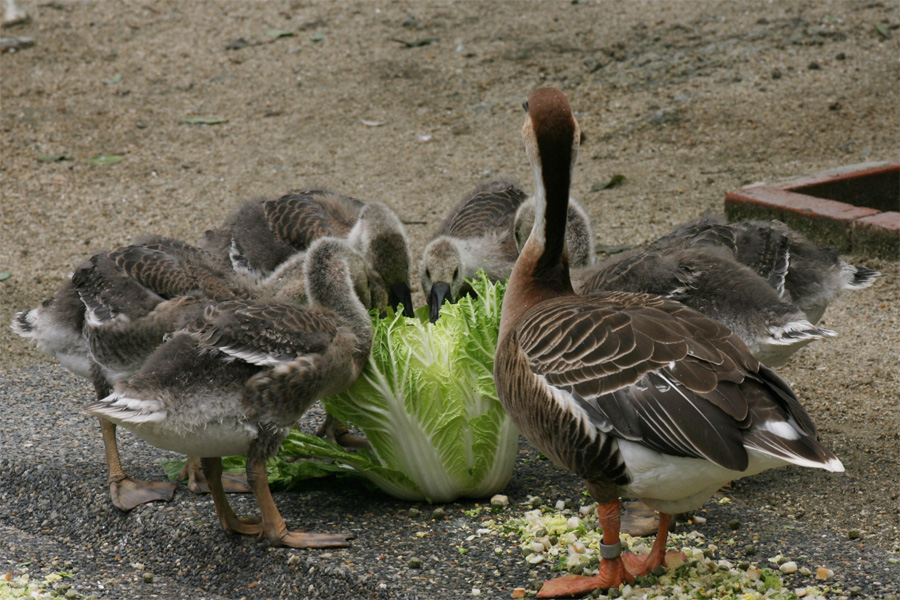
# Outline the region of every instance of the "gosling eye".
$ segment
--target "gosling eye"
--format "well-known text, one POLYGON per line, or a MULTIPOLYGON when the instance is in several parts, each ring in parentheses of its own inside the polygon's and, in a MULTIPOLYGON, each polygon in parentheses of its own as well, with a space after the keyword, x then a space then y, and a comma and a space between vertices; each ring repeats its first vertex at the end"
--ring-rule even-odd
POLYGON ((456 268, 453 273, 452 277, 454 280, 458 278, 459 273, 459 269, 457 268, 456 268))
POLYGON ((426 278, 431 279, 430 269, 426 268, 426 278))
POLYGON ((522 105, 523 108, 527 113, 529 109, 529 105, 527 101, 525 101, 522 105))

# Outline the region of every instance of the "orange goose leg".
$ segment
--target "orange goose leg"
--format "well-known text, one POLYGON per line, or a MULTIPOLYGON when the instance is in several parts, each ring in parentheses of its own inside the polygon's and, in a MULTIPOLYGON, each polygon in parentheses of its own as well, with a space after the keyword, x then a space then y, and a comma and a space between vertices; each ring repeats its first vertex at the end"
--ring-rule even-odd
POLYGON ((170 501, 173 497, 176 485, 167 481, 153 482, 134 479, 126 475, 121 463, 116 440, 116 424, 99 417, 104 445, 107 466, 110 495, 113 505, 120 510, 127 512, 141 504, 153 501, 170 501))
POLYGON ((651 573, 658 566, 665 566, 667 555, 672 555, 684 558, 683 554, 679 552, 672 552, 668 553, 665 551, 669 524, 671 520, 671 514, 659 513, 659 527, 656 538, 649 554, 643 556, 630 553, 623 554, 623 559, 629 572, 636 577, 641 577, 651 573))
MULTIPOLYGON (((634 577, 627 569, 622 557, 617 555, 610 558, 602 558, 598 568, 598 574, 592 577, 569 575, 546 581, 537 595, 537 598, 566 598, 583 596, 596 589, 606 590, 610 588, 617 587, 626 582, 633 583, 634 577)), ((620 528, 620 500, 598 505, 597 514, 603 531, 602 545, 610 547, 609 555, 616 555, 616 548, 620 542, 619 532, 620 528)))
POLYGON ((256 517, 241 519, 237 517, 227 500, 222 482, 222 462, 220 457, 200 459, 206 480, 209 486, 210 493, 213 499, 217 515, 225 532, 252 535, 262 534, 263 529, 260 518, 256 517))
POLYGON ((247 469, 248 481, 258 503, 262 519, 262 531, 260 535, 266 537, 272 546, 287 546, 295 548, 315 548, 346 547, 350 545, 349 540, 353 539, 356 535, 340 533, 333 534, 289 531, 275 504, 269 488, 266 469, 264 461, 252 461, 248 458, 247 469))

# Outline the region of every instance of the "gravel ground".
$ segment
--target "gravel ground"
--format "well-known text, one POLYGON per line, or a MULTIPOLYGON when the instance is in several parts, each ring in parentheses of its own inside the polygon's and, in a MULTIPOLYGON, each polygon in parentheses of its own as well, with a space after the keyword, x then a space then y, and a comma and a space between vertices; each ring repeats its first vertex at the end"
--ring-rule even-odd
MULTIPOLYGON (((467 513, 485 502, 463 501, 445 505, 446 517, 433 519, 434 506, 401 502, 368 490, 352 480, 313 482, 302 489, 274 494, 288 526, 329 531, 352 531, 358 536, 350 549, 306 552, 271 548, 255 539, 228 537, 219 527, 210 497, 194 495, 181 486, 172 502, 143 505, 127 515, 112 507, 106 495, 101 442, 96 421, 70 410, 74 398, 89 398, 92 390, 56 366, 22 367, 7 373, 0 395, 3 407, 0 470, 0 529, 6 545, 0 549, 0 571, 23 568, 34 576, 62 570, 74 574, 64 582, 81 595, 109 599, 189 598, 408 599, 460 599, 479 589, 483 598, 510 598, 513 588, 536 589, 536 583, 554 575, 547 564, 528 565, 512 541, 493 535, 478 535, 483 519, 497 515, 472 516, 467 513), (412 556, 424 561, 421 569, 408 568, 412 556), (152 582, 144 582, 145 573, 152 573, 152 582), (421 513, 412 517, 410 507, 421 513)), ((780 554, 806 565, 834 570, 835 598, 855 587, 861 598, 880 598, 900 592, 899 566, 864 535, 855 541, 798 513, 784 519, 774 507, 753 505, 753 488, 763 486, 769 495, 796 492, 801 469, 782 469, 763 485, 756 478, 739 482, 726 493, 734 502, 725 505, 713 500, 697 513, 707 519, 706 524, 679 524, 678 531, 697 530, 722 548, 716 557, 768 566, 767 559, 780 554), (757 547, 754 556, 743 555, 747 543, 757 547), (741 528, 733 532, 730 522, 740 520, 741 528)), ((511 504, 503 516, 523 514, 532 495, 539 494, 549 505, 561 500, 587 503, 580 480, 541 459, 523 440, 516 475, 506 491, 511 504)), ((119 441, 127 470, 139 478, 163 478, 158 461, 180 456, 150 447, 123 431, 119 441)), ((238 514, 250 514, 256 509, 250 495, 231 496, 238 514)), ((793 587, 816 584, 812 577, 796 575, 785 579, 793 587)), ((305 419, 307 426, 316 423, 322 413, 313 410, 305 419)), ((840 479, 840 475, 821 475, 818 479, 840 479)))
MULTIPOLYGON (((724 194, 743 185, 867 161, 896 160, 900 127, 900 6, 895 2, 850 1, 640 2, 362 2, 71 1, 23 2, 33 21, 2 33, 35 38, 35 46, 0 57, 0 274, 0 324, 52 294, 73 265, 95 249, 115 247, 147 231, 195 240, 243 199, 321 185, 365 199, 386 201, 404 216, 416 255, 450 206, 483 178, 512 177, 531 185, 520 137, 521 103, 537 85, 555 85, 568 93, 587 138, 577 165, 573 191, 594 218, 598 247, 638 244, 723 203, 724 194), (94 165, 87 159, 105 153, 125 157, 119 165, 94 165), (614 174, 625 174, 625 184, 609 190, 596 189, 614 174), (187 125, 188 117, 226 119, 218 125, 187 125), (241 38, 249 45, 228 51, 226 45, 241 38), (291 38, 268 35, 272 29, 292 31, 291 38)), ((120 514, 108 502, 98 426, 77 410, 93 392, 1 326, 0 331, 0 447, 0 558, 12 569, 72 569, 77 592, 102 598, 461 598, 477 587, 485 598, 509 598, 512 588, 550 576, 547 565, 528 567, 510 543, 498 558, 495 539, 466 541, 479 528, 468 501, 447 506, 448 518, 433 522, 429 506, 413 519, 409 506, 371 493, 357 485, 321 483, 275 496, 286 518, 295 527, 356 531, 351 549, 327 553, 271 550, 252 540, 227 538, 219 529, 210 500, 180 490, 174 501, 120 514), (414 554, 426 562, 419 571, 405 567, 414 554)), ((809 347, 779 372, 793 385, 848 470, 840 475, 788 468, 739 482, 730 505, 708 504, 704 533, 754 540, 760 555, 804 556, 833 570, 843 590, 859 585, 862 598, 898 594, 900 545, 900 367, 900 281, 897 262, 858 256, 850 259, 884 273, 873 288, 849 295, 827 311, 824 324, 841 336, 809 347), (726 528, 735 517, 747 525, 734 534, 726 528)), ((508 492, 514 505, 535 494, 548 498, 581 498, 581 483, 541 461, 526 447, 508 492)), ((126 469, 138 477, 161 478, 157 461, 167 455, 121 434, 126 469)), ((248 513, 254 504, 246 497, 237 504, 248 513)))

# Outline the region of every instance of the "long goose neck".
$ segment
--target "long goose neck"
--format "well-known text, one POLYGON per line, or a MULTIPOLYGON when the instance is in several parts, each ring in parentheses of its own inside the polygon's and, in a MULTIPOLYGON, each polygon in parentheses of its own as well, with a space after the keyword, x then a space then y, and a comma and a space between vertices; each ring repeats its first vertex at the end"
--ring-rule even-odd
POLYGON ((306 280, 307 294, 311 305, 317 305, 330 310, 346 321, 350 329, 360 340, 360 346, 370 347, 372 338, 371 323, 367 310, 356 294, 346 256, 349 249, 340 248, 335 241, 334 245, 326 242, 310 250, 306 264, 306 280))
POLYGON ((564 96, 554 90, 537 90, 529 100, 529 114, 523 129, 526 150, 532 166, 534 181, 535 212, 532 230, 512 271, 504 300, 501 328, 501 338, 531 306, 548 299, 574 293, 570 277, 565 235, 571 179, 580 136, 578 126, 564 96))

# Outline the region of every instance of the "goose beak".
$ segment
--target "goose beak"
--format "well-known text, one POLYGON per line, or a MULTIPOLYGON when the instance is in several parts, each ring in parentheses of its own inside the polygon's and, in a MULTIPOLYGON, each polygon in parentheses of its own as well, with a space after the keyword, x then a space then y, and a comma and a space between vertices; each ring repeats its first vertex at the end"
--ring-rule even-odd
POLYGON ((439 317, 439 312, 442 305, 448 301, 452 301, 450 287, 447 283, 438 282, 433 284, 429 297, 428 302, 430 310, 430 322, 433 323, 437 321, 439 317))
POLYGON ((389 291, 389 303, 395 311, 401 303, 403 306, 403 316, 410 318, 415 317, 412 301, 411 290, 408 284, 404 283, 397 283, 392 285, 389 291))

